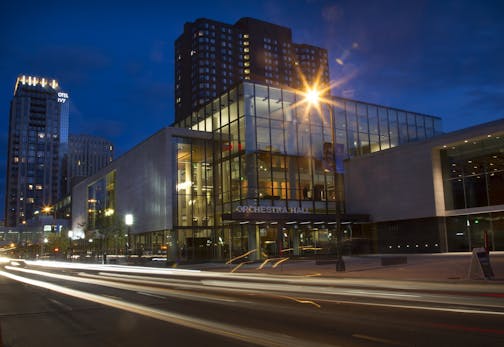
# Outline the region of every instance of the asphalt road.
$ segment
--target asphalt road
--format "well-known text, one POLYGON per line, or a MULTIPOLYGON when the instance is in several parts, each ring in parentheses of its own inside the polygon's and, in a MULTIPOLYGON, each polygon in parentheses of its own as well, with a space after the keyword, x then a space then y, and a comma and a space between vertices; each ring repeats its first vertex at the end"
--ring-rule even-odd
POLYGON ((178 346, 504 346, 504 295, 500 293, 444 290, 380 288, 343 285, 335 279, 288 276, 269 276, 249 274, 231 274, 181 270, 154 269, 114 266, 83 265, 77 268, 62 268, 61 263, 49 268, 32 263, 25 267, 7 266, 0 270, 0 327, 4 346, 156 346, 161 345, 178 346))

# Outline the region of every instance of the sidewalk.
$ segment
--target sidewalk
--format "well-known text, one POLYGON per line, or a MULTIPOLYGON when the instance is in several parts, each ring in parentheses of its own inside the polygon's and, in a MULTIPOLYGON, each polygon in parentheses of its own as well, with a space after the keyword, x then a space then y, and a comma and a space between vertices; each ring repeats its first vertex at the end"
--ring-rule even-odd
MULTIPOLYGON (((262 263, 253 263, 245 264, 235 270, 236 273, 254 273, 308 276, 315 276, 354 279, 371 279, 388 280, 450 282, 456 283, 501 284, 504 292, 504 252, 490 252, 490 261, 494 274, 494 278, 490 280, 469 279, 469 271, 473 253, 465 252, 463 253, 407 254, 397 255, 381 255, 347 256, 343 257, 346 267, 346 272, 336 272, 334 264, 327 264, 317 265, 315 260, 287 260, 273 269, 273 261, 266 264, 262 269, 257 269, 262 263), (381 265, 381 258, 392 256, 405 256, 407 263, 395 265, 381 265)), ((231 272, 238 264, 213 264, 194 265, 190 268, 211 271, 231 272)))

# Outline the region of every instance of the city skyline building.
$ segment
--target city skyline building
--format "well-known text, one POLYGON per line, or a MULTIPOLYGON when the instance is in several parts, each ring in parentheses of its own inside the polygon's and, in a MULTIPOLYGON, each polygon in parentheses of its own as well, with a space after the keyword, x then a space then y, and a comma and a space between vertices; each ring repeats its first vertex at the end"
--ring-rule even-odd
POLYGON ((69 94, 61 89, 57 80, 41 77, 22 75, 17 78, 10 108, 5 203, 5 226, 15 226, 24 223, 38 213, 42 213, 42 209, 55 203, 61 196, 61 164, 68 141, 69 115, 69 94))
POLYGON ((68 140, 68 150, 64 157, 62 170, 64 171, 63 175, 62 192, 63 197, 71 194, 71 187, 86 177, 92 175, 102 168, 106 166, 113 160, 114 154, 114 148, 113 143, 104 138, 92 135, 84 134, 70 134, 68 140))
POLYGON ((185 24, 183 32, 175 42, 175 122, 179 121, 242 80, 249 80, 267 85, 305 89, 309 85, 317 84, 320 90, 329 85, 329 70, 327 49, 307 44, 297 44, 292 41, 292 32, 290 28, 248 17, 240 19, 233 25, 203 18, 185 24))

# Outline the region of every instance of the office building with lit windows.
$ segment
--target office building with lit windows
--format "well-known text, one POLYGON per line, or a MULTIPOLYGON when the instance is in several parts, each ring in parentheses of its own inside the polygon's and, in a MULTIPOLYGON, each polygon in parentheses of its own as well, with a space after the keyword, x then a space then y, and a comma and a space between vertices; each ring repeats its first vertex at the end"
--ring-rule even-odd
POLYGON ((86 177, 90 176, 107 165, 113 160, 114 152, 114 147, 111 142, 103 138, 97 136, 82 134, 70 134, 68 140, 68 149, 64 157, 62 171, 63 169, 62 195, 66 196, 71 194, 71 187, 86 177))
POLYGON ((44 206, 54 204, 61 196, 60 186, 61 178, 61 162, 68 140, 68 127, 69 107, 68 93, 62 91, 57 81, 53 79, 23 75, 18 77, 15 86, 10 108, 7 164, 5 216, 7 226, 16 226, 24 223, 42 210, 44 206))
POLYGON ((158 132, 92 176, 74 186, 72 198, 72 230, 75 235, 92 235, 95 230, 121 238, 128 229, 132 254, 141 249, 142 254, 166 254, 169 261, 222 260, 251 251, 249 258, 256 259, 283 255, 298 256, 334 253, 336 224, 340 223, 346 236, 363 241, 360 250, 372 252, 375 246, 371 227, 372 215, 356 208, 350 212, 345 209, 346 199, 344 191, 346 178, 344 162, 413 142, 423 141, 441 133, 441 123, 439 118, 407 111, 335 97, 320 103, 309 103, 303 92, 244 81, 225 92, 186 118, 158 132), (127 228, 124 223, 125 214, 132 214, 135 222, 127 228))
POLYGON ((305 89, 307 85, 329 86, 329 70, 327 50, 316 46, 305 44, 297 44, 292 41, 292 33, 290 28, 250 18, 242 18, 232 25, 204 18, 186 23, 182 35, 175 41, 175 120, 180 121, 242 80, 250 80, 267 85, 305 89))

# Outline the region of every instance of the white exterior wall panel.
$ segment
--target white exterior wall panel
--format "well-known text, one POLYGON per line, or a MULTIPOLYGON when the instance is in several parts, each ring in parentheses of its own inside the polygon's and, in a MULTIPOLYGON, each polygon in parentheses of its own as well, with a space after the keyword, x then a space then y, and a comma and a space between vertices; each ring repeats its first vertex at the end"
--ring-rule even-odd
POLYGON ((173 136, 189 137, 207 140, 212 139, 212 134, 178 128, 165 128, 138 145, 103 169, 79 183, 72 190, 72 230, 82 230, 82 226, 87 222, 88 209, 87 202, 87 194, 88 186, 104 177, 112 171, 116 171, 116 184, 115 188, 116 206, 114 213, 118 214, 123 219, 126 214, 133 213, 134 223, 131 227, 131 234, 173 229, 173 206, 175 195, 175 176, 174 172, 176 145, 173 141, 173 136))
POLYGON ((472 141, 477 141, 502 132, 504 128, 504 120, 500 120, 434 137, 425 141, 414 143, 404 144, 400 146, 368 155, 349 159, 345 163, 345 188, 346 212, 350 214, 369 214, 372 222, 379 222, 420 218, 435 217, 468 213, 477 213, 490 210, 498 210, 500 206, 475 208, 463 210, 447 211, 445 205, 442 171, 440 153, 441 149, 472 141))
POLYGON ((353 158, 345 163, 345 192, 347 213, 369 214, 374 222, 403 219, 428 217, 435 215, 433 179, 432 170, 432 157, 430 147, 426 146, 407 146, 394 148, 383 152, 379 152, 369 156, 358 158, 353 158))

